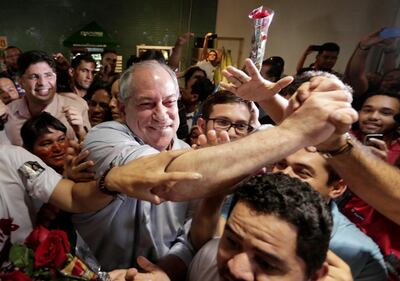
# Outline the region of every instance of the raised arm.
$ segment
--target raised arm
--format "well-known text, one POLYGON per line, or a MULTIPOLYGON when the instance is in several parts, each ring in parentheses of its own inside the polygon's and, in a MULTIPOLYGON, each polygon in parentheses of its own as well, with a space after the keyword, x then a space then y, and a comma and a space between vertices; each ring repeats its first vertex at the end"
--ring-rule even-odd
MULTIPOLYGON (((354 147, 349 152, 340 154, 328 160, 329 164, 333 167, 347 184, 351 191, 382 214, 396 223, 400 225, 400 188, 400 172, 397 168, 380 159, 371 153, 367 148, 357 141, 353 139, 354 147)), ((343 137, 341 142, 344 142, 343 137)))
POLYGON ((300 73, 298 72, 303 68, 305 61, 310 54, 314 51, 313 46, 314 45, 309 45, 302 55, 299 60, 296 67, 296 73, 300 73))
POLYGON ((166 194, 159 190, 153 190, 162 197, 175 201, 180 201, 214 195, 231 188, 242 179, 269 164, 279 160, 303 147, 317 144, 326 140, 336 129, 331 122, 331 115, 337 117, 343 108, 351 112, 348 121, 351 125, 356 119, 358 114, 350 107, 351 97, 349 92, 343 90, 318 93, 312 95, 294 112, 278 126, 268 130, 257 132, 241 139, 229 143, 188 152, 173 160, 166 171, 196 171, 203 175, 202 179, 190 185, 179 183, 166 194))
POLYGON ((208 39, 213 33, 210 32, 206 34, 204 38, 203 46, 200 60, 206 60, 208 56, 208 39))
POLYGON ((181 59, 183 47, 186 45, 189 40, 194 34, 190 32, 186 32, 188 33, 185 33, 178 38, 175 44, 171 55, 168 61, 168 65, 169 65, 171 69, 175 70, 179 69, 179 63, 181 59))
MULTIPOLYGON (((381 44, 389 44, 389 42, 379 37, 379 34, 382 29, 361 39, 348 62, 346 68, 344 77, 344 81, 353 87, 355 95, 359 96, 363 94, 367 91, 368 87, 368 81, 366 75, 366 62, 371 49, 374 45, 381 44)), ((394 53, 388 57, 394 55, 394 53)))

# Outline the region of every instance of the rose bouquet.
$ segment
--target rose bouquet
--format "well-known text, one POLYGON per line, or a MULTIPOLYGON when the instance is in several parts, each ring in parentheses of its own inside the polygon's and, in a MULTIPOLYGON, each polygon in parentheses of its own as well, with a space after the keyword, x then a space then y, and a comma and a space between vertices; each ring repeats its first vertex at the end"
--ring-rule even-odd
POLYGON ((263 6, 258 7, 260 8, 255 9, 249 14, 249 18, 253 20, 254 31, 252 38, 252 47, 250 55, 251 59, 259 70, 261 69, 265 51, 266 44, 268 37, 268 31, 274 15, 274 11, 266 9, 263 9, 263 6))
POLYGON ((99 276, 89 269, 87 265, 80 259, 70 253, 71 249, 66 233, 60 230, 48 230, 42 226, 38 226, 32 231, 23 244, 17 244, 11 245, 8 255, 8 261, 4 262, 0 270, 0 280, 6 281, 11 280, 24 281, 33 280, 31 281, 42 280, 99 280, 99 276))

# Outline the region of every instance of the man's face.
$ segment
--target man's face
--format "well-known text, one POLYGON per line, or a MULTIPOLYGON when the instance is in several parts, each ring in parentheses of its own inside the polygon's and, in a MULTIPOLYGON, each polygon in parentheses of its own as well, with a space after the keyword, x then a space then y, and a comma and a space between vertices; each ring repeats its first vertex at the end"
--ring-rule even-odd
POLYGON ((7 104, 12 101, 19 98, 19 95, 16 88, 14 84, 10 79, 6 78, 0 78, 0 99, 6 104, 7 104))
POLYGON ((359 113, 359 126, 360 130, 363 134, 378 133, 387 133, 393 131, 397 126, 397 125, 394 119, 394 115, 400 112, 400 101, 396 98, 391 97, 382 95, 377 95, 369 98, 365 101, 359 113))
POLYGON ((4 59, 5 57, 5 63, 8 69, 14 71, 16 71, 18 68, 17 63, 20 53, 20 51, 16 48, 12 48, 5 51, 4 59))
POLYGON ((104 68, 108 68, 107 71, 114 72, 116 67, 117 57, 117 55, 113 53, 107 53, 103 56, 102 60, 102 64, 104 68))
POLYGON ((332 51, 323 51, 323 52, 317 55, 316 57, 315 68, 318 70, 326 71, 330 71, 334 66, 336 63, 338 56, 338 52, 332 51))
POLYGON ((94 126, 98 124, 103 122, 108 121, 110 111, 109 104, 110 100, 110 96, 107 92, 107 91, 103 89, 100 89, 96 91, 95 92, 88 103, 89 107, 88 113, 89 115, 89 119, 92 126, 94 126))
POLYGON ((128 126, 133 132, 147 144, 161 151, 167 149, 176 133, 179 125, 179 119, 177 102, 178 94, 178 87, 167 71, 160 67, 154 68, 147 67, 138 69, 130 79, 135 79, 135 85, 134 94, 127 100, 125 105, 121 109, 125 115, 125 119, 128 126))
POLYGON ((322 195, 326 199, 330 198, 330 193, 331 189, 328 185, 329 174, 326 168, 326 161, 319 153, 307 151, 306 149, 302 149, 275 164, 273 170, 274 173, 281 172, 291 177, 299 178, 301 180, 310 184, 311 187, 322 195))
POLYGON ((92 84, 95 70, 95 64, 92 62, 87 62, 83 60, 82 60, 78 66, 77 65, 76 69, 72 69, 72 78, 75 85, 80 89, 87 90, 90 86, 92 84))
POLYGON ((49 66, 47 62, 39 62, 29 66, 21 77, 20 82, 26 93, 26 97, 31 103, 45 105, 49 104, 52 100, 56 92, 56 75, 53 71, 53 69, 49 66))
POLYGON ((46 133, 38 137, 33 146, 32 153, 36 155, 43 160, 46 164, 55 169, 58 170, 62 169, 64 164, 67 149, 69 146, 69 142, 66 137, 64 132, 50 128, 49 129, 49 133, 46 133))
POLYGON ((235 206, 228 220, 222 237, 220 241, 217 257, 217 263, 220 276, 220 280, 254 280, 258 281, 269 280, 278 280, 282 281, 291 280, 295 281, 306 280, 305 275, 305 262, 296 254, 297 242, 297 229, 292 225, 274 215, 258 214, 250 210, 248 206, 244 203, 239 201, 235 206))
MULTIPOLYGON (((215 129, 217 133, 221 131, 219 124, 227 123, 234 123, 238 125, 249 125, 251 116, 248 106, 242 103, 228 103, 224 104, 217 104, 213 105, 212 110, 209 117, 205 125, 202 129, 204 133, 210 130, 215 129)), ((240 133, 240 128, 235 129, 233 126, 227 131, 229 136, 232 141, 245 136, 250 132, 246 130, 240 133)))

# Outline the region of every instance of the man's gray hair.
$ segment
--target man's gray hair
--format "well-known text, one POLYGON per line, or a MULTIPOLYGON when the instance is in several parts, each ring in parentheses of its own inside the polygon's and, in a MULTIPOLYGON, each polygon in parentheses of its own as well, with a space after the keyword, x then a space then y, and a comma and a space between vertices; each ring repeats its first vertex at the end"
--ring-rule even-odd
POLYGON ((134 64, 126 70, 123 73, 120 78, 120 90, 118 98, 121 103, 125 103, 135 92, 135 80, 134 76, 135 72, 141 69, 145 68, 149 68, 153 69, 160 68, 164 69, 170 76, 175 86, 177 96, 179 96, 179 88, 176 76, 176 74, 165 64, 160 63, 154 60, 148 60, 134 64))

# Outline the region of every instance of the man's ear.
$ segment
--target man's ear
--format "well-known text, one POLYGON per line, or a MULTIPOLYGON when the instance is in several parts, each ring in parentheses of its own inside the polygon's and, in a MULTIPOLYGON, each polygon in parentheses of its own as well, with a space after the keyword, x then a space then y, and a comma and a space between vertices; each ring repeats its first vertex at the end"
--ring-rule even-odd
POLYGON ((69 77, 71 77, 72 78, 74 74, 75 70, 71 67, 68 68, 68 73, 69 77))
POLYGON ((347 187, 347 186, 342 179, 339 180, 334 182, 329 186, 330 190, 329 192, 329 196, 331 199, 335 199, 339 197, 346 191, 347 187))
POLYGON ((307 280, 312 281, 321 281, 325 280, 325 278, 328 274, 328 263, 325 261, 321 267, 322 268, 318 269, 314 274, 313 272, 312 276, 307 280))
POLYGON ((202 134, 206 134, 207 130, 206 127, 206 120, 201 117, 200 116, 197 120, 197 124, 199 128, 200 133, 202 134))

